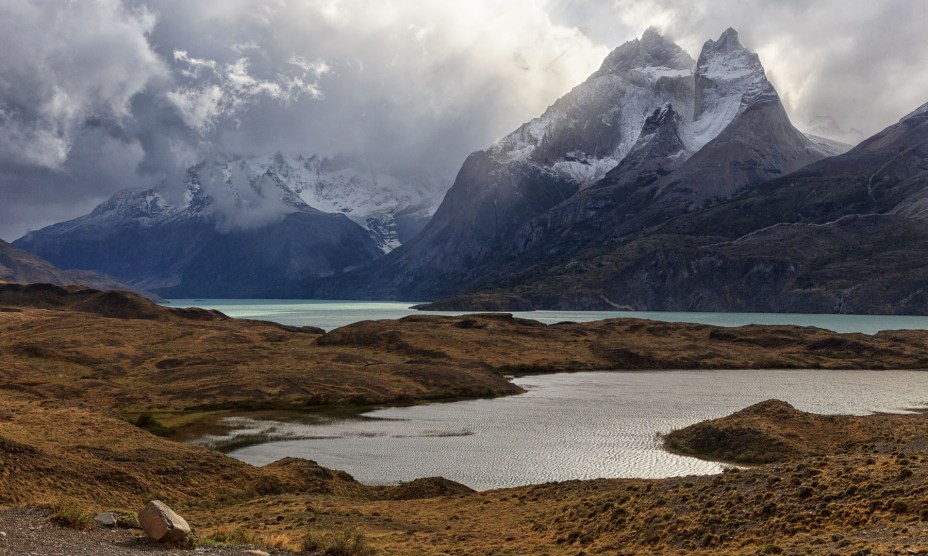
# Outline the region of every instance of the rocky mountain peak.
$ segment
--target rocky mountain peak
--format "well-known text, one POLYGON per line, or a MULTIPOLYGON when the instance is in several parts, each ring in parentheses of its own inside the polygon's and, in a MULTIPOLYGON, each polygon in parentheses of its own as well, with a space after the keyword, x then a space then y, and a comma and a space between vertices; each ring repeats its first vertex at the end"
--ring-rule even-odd
POLYGON ((116 214, 126 218, 153 218, 165 214, 170 211, 170 206, 156 189, 133 188, 119 191, 110 198, 96 207, 91 214, 95 216, 101 216, 109 214, 116 214))
POLYGON ((737 98, 740 105, 765 100, 777 100, 778 96, 771 83, 767 80, 763 66, 757 54, 747 49, 741 44, 737 31, 729 27, 717 41, 710 40, 706 42, 699 57, 696 68, 697 88, 696 118, 707 109, 707 105, 722 97, 737 98))
POLYGON ((673 105, 668 102, 653 112, 645 121, 642 131, 643 134, 647 133, 670 122, 676 122, 680 115, 675 111, 673 105))
POLYGON ((693 146, 698 147, 717 135, 740 113, 750 106, 768 102, 780 102, 777 92, 767 78, 759 57, 741 44, 737 31, 729 28, 716 41, 710 40, 705 43, 698 60, 695 72, 695 93, 693 146))
POLYGON ((665 68, 675 70, 692 70, 696 63, 691 56, 676 44, 662 36, 657 30, 652 27, 646 30, 640 39, 629 41, 618 47, 607 56, 597 74, 612 73, 623 73, 631 70, 649 68, 665 68))
POLYGON ((740 42, 739 33, 734 28, 728 27, 722 34, 717 41, 707 41, 713 43, 716 48, 721 49, 734 50, 743 48, 740 42))

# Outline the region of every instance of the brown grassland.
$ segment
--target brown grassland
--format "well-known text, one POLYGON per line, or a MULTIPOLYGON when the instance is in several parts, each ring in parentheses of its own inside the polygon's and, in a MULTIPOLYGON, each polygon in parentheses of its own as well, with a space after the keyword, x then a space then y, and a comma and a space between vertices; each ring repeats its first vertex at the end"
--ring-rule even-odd
POLYGON ((299 549, 305 533, 357 530, 382 554, 928 554, 928 421, 923 414, 832 417, 804 414, 781 402, 766 402, 725 418, 694 425, 665 437, 668 449, 707 458, 755 464, 716 476, 653 480, 574 481, 476 493, 461 485, 435 477, 395 487, 370 487, 305 460, 288 459, 258 469, 218 453, 155 436, 125 419, 150 412, 167 425, 188 424, 210 411, 270 408, 311 409, 319 406, 405 403, 518 393, 503 375, 571 370, 709 368, 928 368, 928 332, 888 332, 870 336, 788 326, 727 328, 631 320, 549 325, 492 314, 461 317, 415 316, 400 320, 359 323, 330 332, 233 319, 205 311, 164 309, 132 295, 47 287, 0 285, 0 506, 56 505, 69 500, 91 511, 137 509, 149 499, 160 498, 186 516, 201 536, 299 549))

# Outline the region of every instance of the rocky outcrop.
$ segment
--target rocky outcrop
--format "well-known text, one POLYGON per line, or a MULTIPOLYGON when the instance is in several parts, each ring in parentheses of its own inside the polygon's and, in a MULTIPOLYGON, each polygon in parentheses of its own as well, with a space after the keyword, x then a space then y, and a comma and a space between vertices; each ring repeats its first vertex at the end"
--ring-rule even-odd
MULTIPOLYGON (((902 424, 910 420, 899 415, 883 414, 864 417, 841 415, 820 415, 803 412, 783 401, 774 399, 761 402, 721 418, 704 421, 664 435, 664 447, 676 452, 710 459, 750 464, 778 463, 831 454, 872 453, 887 443, 905 445, 906 441, 898 442, 895 437, 904 435, 902 424)), ((909 436, 908 441, 917 440, 909 436)))

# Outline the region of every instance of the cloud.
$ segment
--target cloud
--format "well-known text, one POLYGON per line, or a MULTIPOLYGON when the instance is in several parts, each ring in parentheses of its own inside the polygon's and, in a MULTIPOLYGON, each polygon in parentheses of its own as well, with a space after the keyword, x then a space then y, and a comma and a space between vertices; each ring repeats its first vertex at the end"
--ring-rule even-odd
POLYGON ((170 98, 190 126, 207 135, 210 146, 245 154, 277 150, 326 154, 357 152, 377 166, 391 166, 393 170, 431 173, 449 183, 463 158, 531 118, 597 68, 608 49, 591 41, 574 27, 553 22, 542 3, 530 0, 475 0, 464 5, 438 0, 330 0, 229 4, 216 13, 200 4, 161 2, 161 18, 153 36, 157 45, 183 45, 183 55, 173 59, 195 81, 173 91, 170 98), (243 59, 254 83, 229 72, 243 59), (215 64, 206 71, 200 68, 207 59, 215 64))
MULTIPOLYGON (((279 75, 273 80, 257 79, 249 73, 249 58, 242 57, 229 64, 220 64, 214 60, 191 57, 185 50, 174 50, 174 61, 181 65, 176 74, 178 81, 190 83, 165 92, 165 96, 178 110, 185 124, 202 135, 212 129, 220 118, 232 118, 264 97, 277 100, 285 105, 305 94, 314 99, 322 99, 323 95, 317 79, 329 71, 329 66, 323 61, 309 62, 299 56, 291 56, 289 63, 302 70, 299 75, 279 75)), ((236 50, 239 45, 232 45, 232 50, 236 50)))
POLYGON ((928 34, 924 31, 928 17, 928 2, 908 0, 886 0, 878 2, 849 2, 845 0, 642 0, 613 0, 608 2, 561 0, 552 2, 552 9, 561 19, 583 26, 588 34, 596 40, 612 42, 631 32, 654 25, 672 37, 695 56, 706 39, 716 37, 729 25, 738 29, 745 45, 757 51, 793 120, 799 127, 817 130, 840 139, 853 141, 877 132, 928 100, 928 34))
POLYGON ((101 0, 90 2, 30 2, 23 0, 9 0, 0 4, 0 148, 0 164, 15 164, 30 167, 57 168, 64 163, 72 149, 74 137, 88 118, 108 118, 118 122, 130 118, 129 104, 132 97, 144 90, 152 81, 164 77, 167 69, 151 48, 147 38, 155 23, 155 18, 144 7, 128 11, 118 0, 101 0))
POLYGON ((928 18, 928 3, 909 0, 852 3, 845 0, 573 0, 221 0, 90 0, 79 2, 5 0, 0 7, 0 235, 13 240, 28 229, 79 215, 119 188, 168 184, 168 194, 179 198, 185 166, 218 154, 267 154, 272 152, 358 155, 371 167, 449 186, 463 159, 534 117, 596 69, 609 51, 654 24, 696 56, 704 40, 717 37, 728 25, 738 28, 746 45, 758 51, 791 116, 800 127, 819 127, 848 140, 878 131, 928 99, 928 36, 921 27, 928 18))

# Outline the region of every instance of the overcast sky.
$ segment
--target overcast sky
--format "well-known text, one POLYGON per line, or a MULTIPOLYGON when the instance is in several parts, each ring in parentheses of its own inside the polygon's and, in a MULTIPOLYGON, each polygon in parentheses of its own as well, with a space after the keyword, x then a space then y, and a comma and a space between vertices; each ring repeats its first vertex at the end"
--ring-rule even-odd
POLYGON ((832 136, 850 141, 877 132, 928 100, 928 0, 767 0, 466 0, 107 0, 5 0, 0 3, 0 238, 13 241, 28 230, 84 214, 116 190, 175 181, 185 166, 216 153, 358 153, 385 170, 430 175, 449 184, 467 153, 484 147, 536 115, 597 68, 609 50, 654 26, 696 56, 703 42, 731 26, 737 28, 745 45, 757 51, 797 127, 808 130, 828 124, 832 136))

